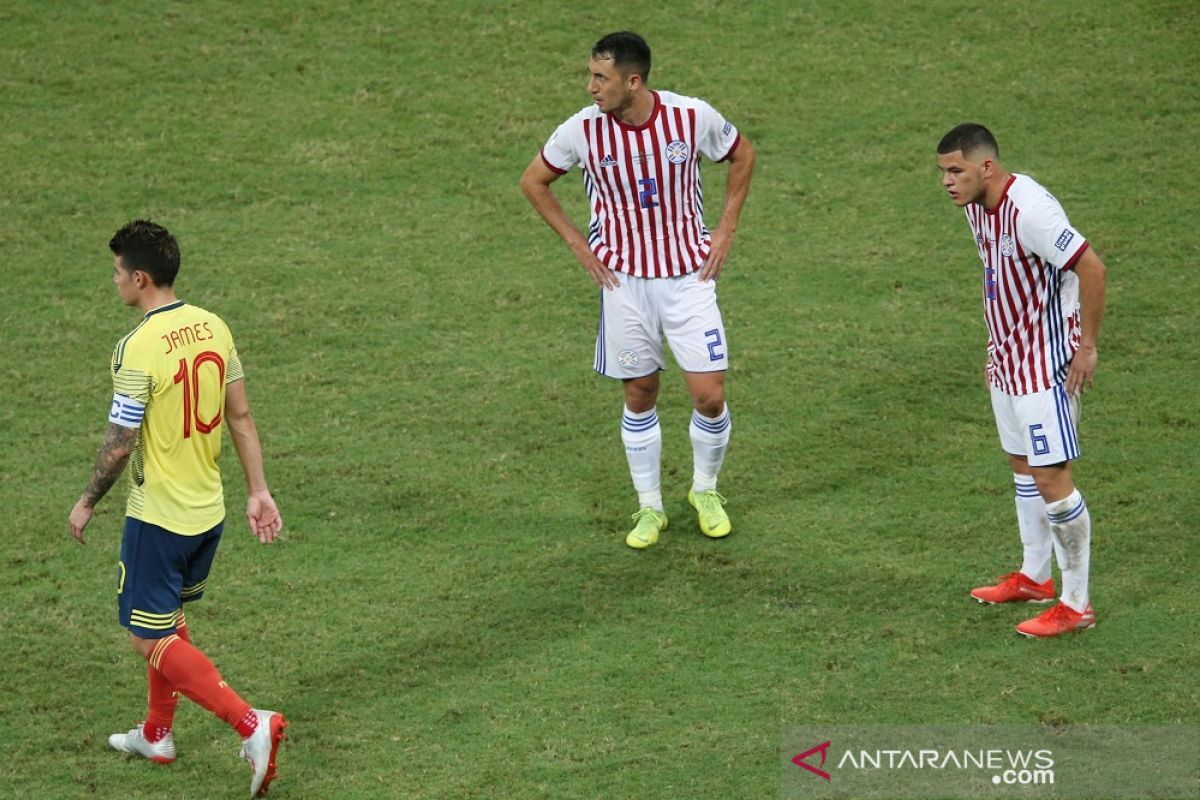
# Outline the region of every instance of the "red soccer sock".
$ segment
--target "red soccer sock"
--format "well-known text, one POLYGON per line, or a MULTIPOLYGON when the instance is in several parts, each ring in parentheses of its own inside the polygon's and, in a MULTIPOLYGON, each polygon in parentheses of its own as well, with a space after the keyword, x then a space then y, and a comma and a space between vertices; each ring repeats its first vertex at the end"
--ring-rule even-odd
POLYGON ((159 640, 153 647, 148 657, 149 665, 156 669, 182 694, 233 726, 244 739, 257 728, 257 718, 249 705, 231 688, 223 680, 212 662, 199 650, 177 635, 172 635, 159 640))
MULTIPOLYGON (((146 720, 143 726, 143 736, 150 742, 157 742, 170 732, 178 702, 178 692, 173 684, 147 662, 147 674, 148 696, 146 720)), ((191 642, 186 623, 181 612, 176 628, 176 635, 185 642, 191 642)))

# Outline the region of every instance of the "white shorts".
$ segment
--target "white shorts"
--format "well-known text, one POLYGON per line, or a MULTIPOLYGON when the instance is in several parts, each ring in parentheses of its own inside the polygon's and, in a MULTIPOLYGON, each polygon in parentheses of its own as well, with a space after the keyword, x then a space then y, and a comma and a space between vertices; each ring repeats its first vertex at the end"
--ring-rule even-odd
POLYGON ((640 378, 666 368, 663 343, 664 336, 679 367, 686 372, 711 372, 727 370, 728 361, 725 332, 717 302, 715 281, 699 282, 697 271, 677 278, 640 278, 619 274, 620 286, 613 290, 602 289, 599 327, 597 336, 594 368, 599 374, 618 379, 640 378))
POLYGON ((991 388, 991 399, 999 436, 1003 449, 1009 454, 1026 457, 1030 466, 1046 466, 1076 459, 1080 454, 1076 429, 1079 419, 1080 407, 1078 394, 1069 396, 1061 385, 1048 390, 1021 396, 1012 396, 995 387, 991 388))

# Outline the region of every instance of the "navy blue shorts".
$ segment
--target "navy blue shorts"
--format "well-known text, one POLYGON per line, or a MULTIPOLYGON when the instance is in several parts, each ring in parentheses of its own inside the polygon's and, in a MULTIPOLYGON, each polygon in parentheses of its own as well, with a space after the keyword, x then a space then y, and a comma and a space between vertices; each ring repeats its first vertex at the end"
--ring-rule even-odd
POLYGON ((119 623, 139 638, 156 639, 175 633, 177 622, 182 612, 182 603, 197 600, 202 597, 212 563, 217 551, 224 523, 220 523, 206 533, 189 536, 180 535, 131 517, 126 517, 123 534, 117 580, 119 623))

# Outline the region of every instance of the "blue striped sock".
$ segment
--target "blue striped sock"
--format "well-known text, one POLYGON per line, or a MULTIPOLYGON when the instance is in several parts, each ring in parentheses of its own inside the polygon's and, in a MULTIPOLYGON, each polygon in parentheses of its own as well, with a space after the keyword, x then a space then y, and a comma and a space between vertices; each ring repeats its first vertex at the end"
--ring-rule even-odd
POLYGON ((1085 610, 1089 602, 1089 581, 1091 520, 1086 504, 1077 488, 1067 498, 1047 504, 1047 515, 1054 538, 1055 549, 1062 575, 1062 601, 1078 612, 1085 610))
POLYGON ((621 435, 634 488, 639 493, 639 508, 649 507, 663 511, 661 491, 661 458, 662 444, 661 429, 655 407, 643 412, 632 412, 626 406, 622 418, 621 435))
POLYGON ((1015 498, 1016 511, 1020 535, 1023 547, 1023 556, 1021 572, 1040 585, 1050 578, 1051 570, 1050 560, 1053 547, 1053 541, 1044 501, 1040 495, 1033 476, 1014 474, 1015 498))
POLYGON ((694 410, 689 427, 689 434, 693 449, 694 469, 692 490, 696 492, 712 490, 716 488, 717 480, 730 439, 731 420, 727 404, 716 418, 709 418, 694 410))

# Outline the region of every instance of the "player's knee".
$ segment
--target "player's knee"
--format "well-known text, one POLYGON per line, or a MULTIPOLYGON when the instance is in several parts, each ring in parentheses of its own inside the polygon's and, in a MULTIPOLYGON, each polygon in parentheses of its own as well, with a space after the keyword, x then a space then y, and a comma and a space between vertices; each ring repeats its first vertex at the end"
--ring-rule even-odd
POLYGON ((650 410, 656 403, 658 389, 657 385, 638 381, 630 381, 625 384, 625 402, 630 411, 638 413, 650 410))
POLYGON ((1069 461, 1061 465, 1057 465, 1053 468, 1037 468, 1032 470, 1039 493, 1046 503, 1055 502, 1070 496, 1074 489, 1072 477, 1069 467, 1069 461))
POLYGON ((723 387, 719 387, 715 389, 699 391, 693 399, 694 409, 705 417, 716 418, 721 414, 725 406, 723 387))
POLYGON ((1045 503, 1054 503, 1071 496, 1075 489, 1074 484, 1069 481, 1047 485, 1038 484, 1039 493, 1045 503))

